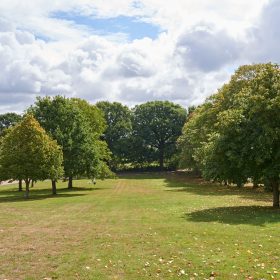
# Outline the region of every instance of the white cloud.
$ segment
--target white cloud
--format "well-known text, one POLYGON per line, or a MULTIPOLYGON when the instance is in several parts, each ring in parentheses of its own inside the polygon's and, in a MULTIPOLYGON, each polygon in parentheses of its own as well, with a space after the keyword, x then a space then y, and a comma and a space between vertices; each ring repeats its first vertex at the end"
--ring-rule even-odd
POLYGON ((182 59, 186 69, 194 69, 204 71, 202 72, 216 71, 238 59, 241 51, 243 43, 242 42, 238 42, 227 34, 225 31, 217 31, 213 30, 207 26, 203 25, 204 26, 197 26, 192 30, 182 34, 179 38, 177 44, 176 52, 182 59))
POLYGON ((1 66, 0 87, 0 92, 9 92, 14 93, 23 92, 40 93, 41 82, 43 78, 43 74, 41 71, 41 67, 37 65, 32 63, 32 59, 40 46, 27 45, 33 42, 33 39, 30 33, 28 37, 25 33, 19 32, 11 33, 13 32, 2 32, 0 35, 0 62, 1 66), (32 54, 28 52, 32 49, 32 54))
POLYGON ((215 1, 195 0, 176 0, 172 1, 152 0, 95 0, 24 1, 16 0, 1 0, 0 5, 0 113, 8 110, 21 111, 34 101, 35 95, 51 95, 60 94, 85 98, 93 102, 104 99, 113 101, 118 100, 129 105, 154 99, 175 101, 184 105, 199 104, 227 80, 238 65, 245 63, 271 61, 280 63, 280 55, 278 48, 280 42, 279 23, 280 4, 278 0, 246 0, 219 0, 215 1), (78 15, 107 18, 121 16, 136 16, 138 20, 159 25, 163 31, 156 39, 146 38, 130 41, 126 37, 119 34, 103 35, 94 32, 94 27, 81 25, 71 21, 54 17, 58 12, 71 13, 78 15))
POLYGON ((271 0, 264 8, 262 12, 259 20, 257 24, 252 28, 248 30, 248 35, 249 41, 247 53, 246 53, 249 60, 255 62, 268 62, 268 61, 280 63, 280 53, 279 49, 280 41, 280 28, 279 30, 280 22, 280 2, 277 0, 271 0))

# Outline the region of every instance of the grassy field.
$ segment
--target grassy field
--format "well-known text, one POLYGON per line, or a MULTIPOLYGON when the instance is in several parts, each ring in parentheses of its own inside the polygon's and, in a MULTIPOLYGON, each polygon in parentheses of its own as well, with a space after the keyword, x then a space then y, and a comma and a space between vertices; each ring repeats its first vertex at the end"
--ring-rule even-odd
POLYGON ((50 195, 50 182, 38 183, 31 191, 29 200, 22 199, 23 194, 17 192, 16 186, 0 186, 0 279, 129 279, 265 279, 280 279, 280 211, 271 209, 271 194, 266 194, 256 190, 210 185, 184 175, 168 173, 169 174, 134 174, 123 176, 115 180, 99 181, 95 187, 88 180, 74 181, 75 189, 68 191, 65 183, 58 183, 58 195, 54 197, 50 195))

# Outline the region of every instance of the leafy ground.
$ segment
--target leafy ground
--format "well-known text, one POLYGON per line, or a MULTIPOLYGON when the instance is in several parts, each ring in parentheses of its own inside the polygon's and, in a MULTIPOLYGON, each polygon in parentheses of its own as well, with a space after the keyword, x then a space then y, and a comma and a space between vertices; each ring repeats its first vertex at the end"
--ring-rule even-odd
POLYGON ((0 279, 148 279, 280 279, 280 211, 271 209, 271 194, 266 194, 256 190, 209 185, 181 174, 137 174, 123 176, 119 179, 100 182, 94 187, 88 180, 75 181, 75 190, 67 191, 65 183, 59 183, 58 195, 53 198, 50 194, 50 182, 38 183, 31 191, 31 198, 27 201, 21 198, 23 194, 16 191, 16 186, 0 186, 0 279))

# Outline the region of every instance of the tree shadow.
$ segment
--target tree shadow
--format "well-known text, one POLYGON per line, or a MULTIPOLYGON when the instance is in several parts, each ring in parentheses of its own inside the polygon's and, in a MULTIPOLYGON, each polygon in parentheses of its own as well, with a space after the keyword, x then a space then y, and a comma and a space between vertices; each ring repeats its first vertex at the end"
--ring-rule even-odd
POLYGON ((247 187, 239 188, 235 186, 226 186, 215 183, 208 182, 203 179, 196 174, 187 171, 165 171, 161 172, 126 172, 118 173, 119 179, 138 180, 142 180, 163 179, 168 192, 183 192, 190 193, 202 196, 239 196, 240 198, 249 199, 255 201, 272 203, 272 194, 263 191, 263 189, 252 189, 251 187, 247 187))
POLYGON ((24 202, 42 200, 51 198, 53 199, 57 198, 70 197, 76 197, 83 196, 86 194, 58 194, 54 195, 50 194, 42 195, 36 195, 30 194, 29 198, 28 199, 24 198, 24 194, 22 194, 22 196, 17 195, 15 196, 0 197, 0 203, 15 202, 24 202))
POLYGON ((90 191, 88 192, 92 191, 103 190, 107 188, 91 187, 74 187, 70 189, 67 188, 59 189, 59 191, 68 192, 79 191, 83 192, 84 191, 90 191))
POLYGON ((272 193, 268 193, 261 189, 253 189, 250 187, 245 187, 239 188, 235 186, 228 186, 220 185, 216 183, 207 182, 204 180, 198 177, 181 174, 180 175, 176 174, 168 174, 165 178, 166 187, 170 189, 165 191, 174 192, 185 192, 199 195, 204 196, 225 196, 234 195, 246 199, 263 202, 272 202, 272 193))
POLYGON ((117 173, 117 177, 120 179, 125 179, 140 180, 144 180, 159 179, 163 179, 172 171, 160 171, 146 172, 142 171, 144 172, 123 172, 117 173))
MULTIPOLYGON (((257 226, 265 226, 266 223, 276 223, 280 222, 280 209, 274 209, 269 206, 221 206, 223 207, 218 207, 200 210, 185 214, 184 218, 189 221, 198 222, 215 222, 234 225, 243 224, 249 224, 257 226)), ((266 192, 262 189, 255 189, 248 187, 239 188, 235 186, 226 186, 213 183, 207 182, 200 178, 181 173, 183 174, 168 174, 165 179, 166 187, 169 187, 166 191, 173 192, 182 192, 199 195, 200 196, 236 196, 241 199, 251 200, 262 204, 267 202, 272 204, 272 194, 266 192)))
POLYGON ((24 190, 20 192, 19 192, 17 187, 13 187, 12 189, 0 190, 0 203, 15 202, 31 201, 47 199, 52 198, 60 198, 77 197, 86 195, 86 193, 74 193, 77 192, 89 192, 94 191, 101 190, 104 188, 91 187, 85 188, 87 187, 74 187, 71 189, 65 188, 61 188, 57 189, 57 194, 55 195, 52 194, 50 189, 36 189, 36 187, 30 189, 29 197, 27 200, 24 196, 25 192, 24 190))
POLYGON ((201 210, 190 213, 185 214, 185 218, 189 221, 198 222, 216 222, 220 223, 233 225, 244 224, 248 224, 258 226, 264 226, 268 223, 276 223, 280 222, 280 209, 274 209, 270 207, 252 206, 237 206, 233 207, 227 206, 229 207, 220 207, 201 210))

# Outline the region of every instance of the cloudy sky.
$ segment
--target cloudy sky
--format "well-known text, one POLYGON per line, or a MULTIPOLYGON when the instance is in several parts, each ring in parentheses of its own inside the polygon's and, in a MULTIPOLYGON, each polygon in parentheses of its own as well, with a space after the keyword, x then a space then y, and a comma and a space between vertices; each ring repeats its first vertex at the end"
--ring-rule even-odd
POLYGON ((280 63, 280 0, 274 0, 160 0, 59 0, 55 1, 37 0, 0 0, 0 113, 11 111, 21 112, 34 101, 36 96, 55 95, 59 94, 84 98, 93 103, 100 100, 119 101, 130 106, 150 100, 169 100, 187 106, 203 102, 205 98, 216 91, 230 76, 239 65, 269 61, 280 63))

